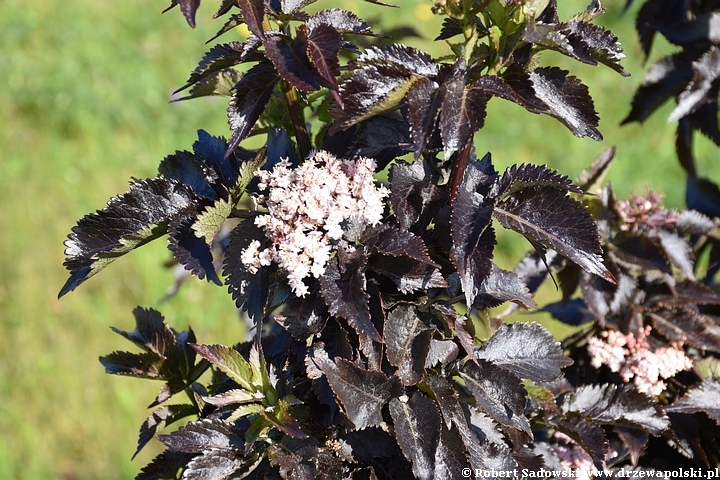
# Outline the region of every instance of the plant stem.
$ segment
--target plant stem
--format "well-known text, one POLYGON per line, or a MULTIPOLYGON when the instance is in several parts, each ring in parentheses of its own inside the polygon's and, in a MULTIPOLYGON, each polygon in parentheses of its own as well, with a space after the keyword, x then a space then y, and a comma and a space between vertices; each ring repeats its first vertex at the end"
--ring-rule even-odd
POLYGON ((308 131, 307 130, 298 92, 294 87, 290 85, 287 81, 283 80, 282 88, 286 103, 293 127, 295 137, 298 147, 300 158, 304 159, 309 155, 311 148, 311 144, 308 131))
POLYGON ((458 152, 458 155, 454 162, 451 177, 451 189, 448 202, 451 206, 457 194, 458 189, 464 175, 464 174, 471 149, 473 145, 472 139, 470 139, 464 148, 458 152))

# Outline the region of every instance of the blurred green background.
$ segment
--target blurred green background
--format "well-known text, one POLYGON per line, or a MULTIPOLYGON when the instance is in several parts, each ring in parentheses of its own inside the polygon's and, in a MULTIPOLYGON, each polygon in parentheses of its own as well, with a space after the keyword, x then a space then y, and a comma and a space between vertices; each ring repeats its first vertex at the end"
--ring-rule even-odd
MULTIPOLYGON (((223 23, 210 18, 219 2, 205 1, 198 14, 198 28, 191 31, 177 9, 162 15, 166 1, 127 0, 122 2, 18 0, 0 1, 0 397, 0 479, 131 479, 160 449, 154 442, 134 461, 130 460, 137 442, 137 431, 160 384, 105 375, 98 356, 131 346, 108 328, 133 329, 132 308, 137 305, 159 308, 175 328, 184 329, 191 323, 202 343, 234 343, 242 338, 243 327, 224 288, 191 280, 173 300, 160 304, 174 277, 162 264, 170 256, 161 240, 121 259, 60 302, 55 298, 66 277, 62 242, 80 217, 104 206, 109 197, 126 191, 130 177, 154 177, 159 160, 176 149, 189 149, 200 127, 215 135, 228 135, 225 98, 168 104, 170 93, 182 84, 209 46, 203 45, 223 23)), ((559 62, 588 84, 600 115, 604 142, 576 138, 556 120, 532 115, 497 98, 490 103, 487 126, 476 136, 478 152, 491 151, 498 170, 519 162, 545 163, 573 178, 604 149, 615 144, 619 150, 610 177, 620 197, 651 188, 667 193, 666 205, 678 207, 683 203, 685 181, 674 157, 674 129, 664 121, 672 106, 668 105, 644 126, 619 126, 645 69, 633 30, 634 10, 622 15, 623 0, 607 1, 608 13, 597 21, 612 28, 626 48, 629 80, 603 67, 588 67, 547 54, 545 63, 559 62)), ((406 39, 438 56, 449 52, 444 44, 431 42, 440 27, 427 1, 401 0, 401 11, 348 0, 318 4, 318 8, 345 7, 386 26, 409 21, 425 39, 406 39)), ((502 235, 498 251, 499 262, 509 267, 526 247, 515 235, 502 235)), ((710 177, 713 148, 699 138, 700 173, 710 177)), ((561 18, 586 7, 584 0, 561 0, 561 18)), ((231 32, 220 40, 239 39, 241 32, 231 32)))

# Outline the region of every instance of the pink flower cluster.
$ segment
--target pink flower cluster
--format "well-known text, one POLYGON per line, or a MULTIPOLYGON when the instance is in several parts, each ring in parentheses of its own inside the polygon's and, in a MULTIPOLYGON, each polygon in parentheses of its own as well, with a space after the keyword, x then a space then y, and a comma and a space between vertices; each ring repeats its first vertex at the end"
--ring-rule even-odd
POLYGON ((634 194, 630 200, 620 201, 616 202, 616 209, 621 218, 624 223, 620 228, 625 231, 636 231, 642 228, 648 228, 653 229, 667 225, 677 224, 680 219, 678 212, 663 208, 661 200, 663 196, 650 190, 645 198, 634 194))
POLYGON ((686 356, 680 344, 652 349, 647 339, 651 332, 651 326, 646 326, 644 330, 639 331, 637 336, 631 333, 625 335, 618 331, 602 331, 601 338, 593 337, 588 340, 588 351, 591 356, 591 363, 593 367, 598 368, 602 365, 606 365, 614 372, 619 373, 626 383, 632 380, 639 391, 652 395, 658 395, 666 389, 667 385, 663 380, 670 378, 678 372, 692 368, 692 360, 686 356))
POLYGON ((241 259, 251 273, 274 262, 287 272, 289 284, 297 296, 305 296, 309 291, 303 280, 311 275, 318 279, 322 275, 333 251, 340 246, 345 224, 376 225, 382 220, 384 210, 383 199, 389 194, 385 187, 375 185, 373 176, 376 165, 374 160, 366 158, 354 160, 339 159, 325 151, 317 151, 300 166, 293 169, 287 159, 282 160, 270 171, 261 170, 255 173, 260 180, 259 189, 263 194, 255 199, 257 207, 267 208, 267 214, 256 217, 255 223, 264 229, 271 245, 262 251, 260 242, 254 241, 243 251, 241 259))

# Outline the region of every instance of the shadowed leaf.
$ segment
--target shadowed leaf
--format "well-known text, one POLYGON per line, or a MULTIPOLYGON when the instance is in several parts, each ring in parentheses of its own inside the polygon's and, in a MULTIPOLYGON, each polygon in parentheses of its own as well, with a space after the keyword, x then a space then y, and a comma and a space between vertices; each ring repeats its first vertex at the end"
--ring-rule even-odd
POLYGON ((364 370, 348 361, 343 359, 332 360, 315 358, 314 362, 326 376, 333 391, 342 404, 349 419, 357 429, 361 430, 368 427, 380 425, 383 421, 382 410, 385 404, 394 396, 399 396, 402 389, 399 381, 396 377, 390 378, 381 372, 364 370))
POLYGON ((387 358, 390 364, 398 368, 396 375, 400 378, 404 385, 414 385, 423 378, 425 371, 425 361, 429 351, 432 334, 431 328, 422 321, 413 306, 401 305, 388 314, 384 325, 383 334, 385 341, 387 358))
POLYGON ((441 425, 441 419, 438 411, 433 401, 420 392, 415 392, 409 400, 405 401, 395 398, 391 400, 389 406, 390 414, 394 422, 396 440, 406 458, 413 463, 413 472, 418 479, 425 479, 429 480, 434 478, 436 449, 439 441, 441 425))

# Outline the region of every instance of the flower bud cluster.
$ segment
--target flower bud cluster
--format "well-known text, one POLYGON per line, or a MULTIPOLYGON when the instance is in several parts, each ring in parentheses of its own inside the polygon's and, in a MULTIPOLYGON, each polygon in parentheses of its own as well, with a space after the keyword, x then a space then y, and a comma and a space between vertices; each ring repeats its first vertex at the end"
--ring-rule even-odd
POLYGON ((631 379, 639 391, 652 395, 658 395, 666 389, 667 385, 663 380, 672 377, 678 372, 692 368, 692 360, 686 356, 680 344, 660 347, 652 350, 647 338, 651 332, 651 326, 646 326, 644 330, 639 331, 637 336, 631 333, 625 335, 618 331, 602 331, 601 338, 593 337, 588 340, 588 351, 591 357, 592 367, 599 368, 603 365, 607 365, 611 371, 618 373, 627 384, 631 379))
POLYGON ((618 201, 616 205, 617 212, 624 223, 619 228, 624 231, 636 231, 640 229, 656 229, 668 225, 673 225, 678 223, 680 219, 678 212, 663 208, 661 200, 663 196, 651 191, 650 190, 645 198, 634 194, 630 200, 618 201))
POLYGON ((375 185, 373 176, 376 165, 374 160, 366 158, 351 160, 339 159, 325 151, 317 151, 300 166, 293 170, 288 159, 281 160, 271 171, 261 170, 255 173, 260 180, 259 189, 262 193, 255 199, 257 208, 267 208, 267 214, 256 217, 255 223, 264 229, 270 244, 264 251, 259 241, 254 241, 243 251, 241 259, 251 273, 274 262, 287 272, 289 284, 296 295, 305 296, 309 291, 303 280, 311 275, 317 278, 323 275, 327 263, 343 236, 343 228, 347 223, 376 226, 382 219, 384 210, 383 199, 389 194, 385 187, 375 185))

